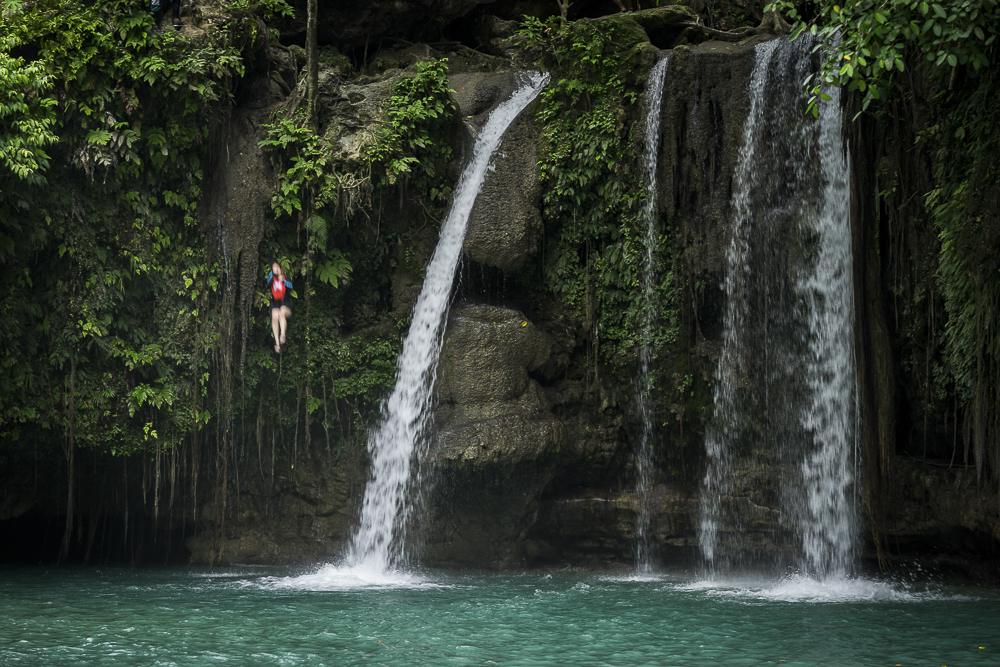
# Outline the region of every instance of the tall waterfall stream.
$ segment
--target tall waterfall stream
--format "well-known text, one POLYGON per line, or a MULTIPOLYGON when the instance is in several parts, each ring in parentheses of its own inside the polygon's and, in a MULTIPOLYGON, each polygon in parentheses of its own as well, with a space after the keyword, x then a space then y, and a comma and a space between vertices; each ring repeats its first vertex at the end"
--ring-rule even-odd
POLYGON ((715 391, 715 419, 706 437, 707 467, 704 479, 699 539, 705 561, 712 572, 788 564, 819 578, 841 577, 850 572, 856 538, 857 406, 852 338, 853 316, 848 175, 840 129, 839 91, 834 89, 817 122, 803 116, 800 84, 810 71, 811 43, 804 38, 793 43, 778 39, 756 46, 756 62, 749 86, 750 111, 743 130, 743 147, 733 187, 732 228, 724 287, 727 300, 723 341, 715 391))
POLYGON ((642 423, 639 443, 636 449, 637 475, 636 494, 639 505, 636 528, 636 567, 639 572, 649 572, 651 568, 650 537, 649 532, 651 519, 650 494, 653 483, 653 445, 655 434, 655 425, 650 397, 652 391, 650 369, 653 356, 652 347, 652 334, 657 316, 655 287, 656 283, 655 249, 658 243, 658 221, 656 212, 657 185, 656 181, 660 139, 660 111, 669 58, 665 56, 654 66, 649 76, 645 100, 644 147, 642 163, 643 178, 647 188, 647 199, 643 213, 647 226, 645 243, 646 249, 646 262, 643 278, 643 311, 642 330, 644 343, 640 351, 640 377, 636 385, 636 399, 642 423))
POLYGON ((450 212, 441 228, 438 244, 427 267, 424 284, 413 311, 411 325, 398 360, 395 388, 383 406, 383 417, 380 425, 369 438, 372 472, 364 496, 360 526, 353 536, 347 563, 353 567, 373 573, 382 573, 405 562, 405 532, 412 504, 408 502, 408 494, 416 485, 411 469, 412 463, 426 451, 427 442, 424 430, 430 415, 433 386, 448 312, 452 285, 462 248, 469 216, 493 155, 507 127, 538 94, 548 79, 548 74, 524 74, 525 82, 512 96, 493 111, 477 138, 472 157, 457 184, 450 212))

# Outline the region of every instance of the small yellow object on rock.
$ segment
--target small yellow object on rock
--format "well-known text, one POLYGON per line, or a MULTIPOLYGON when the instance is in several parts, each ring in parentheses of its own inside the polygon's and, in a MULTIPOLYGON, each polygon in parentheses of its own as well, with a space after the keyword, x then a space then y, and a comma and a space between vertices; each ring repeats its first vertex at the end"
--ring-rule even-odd
POLYGON ((524 327, 528 326, 527 325, 527 321, 523 321, 521 326, 524 327))

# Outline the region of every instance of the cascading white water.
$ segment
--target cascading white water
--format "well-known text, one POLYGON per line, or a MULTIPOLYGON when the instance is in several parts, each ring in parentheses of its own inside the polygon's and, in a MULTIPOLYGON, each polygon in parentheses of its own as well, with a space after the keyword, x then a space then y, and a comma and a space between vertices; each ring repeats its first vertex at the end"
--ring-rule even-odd
POLYGON ((360 525, 353 537, 347 561, 353 567, 376 573, 385 572, 404 561, 405 530, 410 506, 406 495, 415 483, 411 478, 411 465, 426 449, 424 430, 430 415, 432 392, 454 277, 462 248, 469 215, 487 171, 491 157, 508 126, 538 94, 548 79, 548 74, 527 73, 519 90, 494 110, 477 138, 472 157, 456 187, 451 209, 440 231, 439 242, 427 267, 423 287, 413 311, 411 325, 398 361, 395 388, 383 406, 383 417, 379 427, 369 438, 368 447, 371 458, 371 478, 366 488, 360 525))
POLYGON ((743 130, 743 147, 734 181, 732 233, 727 251, 727 271, 724 284, 726 303, 722 347, 714 393, 716 417, 714 426, 706 435, 706 461, 699 532, 699 544, 704 558, 711 566, 714 562, 723 510, 721 500, 732 493, 731 453, 726 444, 737 437, 742 425, 736 390, 739 376, 745 373, 740 324, 746 320, 751 304, 745 288, 750 279, 751 266, 747 260, 753 219, 749 194, 758 186, 757 179, 762 173, 754 169, 756 151, 764 124, 764 91, 770 69, 770 62, 780 42, 774 40, 758 45, 755 50, 755 63, 749 86, 750 110, 743 130))
POLYGON ((791 559, 805 572, 822 578, 842 576, 849 571, 856 534, 855 488, 857 404, 852 340, 853 310, 848 174, 841 140, 837 97, 823 104, 818 123, 802 116, 801 82, 810 69, 811 44, 806 36, 795 42, 775 40, 758 45, 750 89, 750 113, 744 127, 744 144, 733 183, 733 224, 724 287, 727 300, 722 348, 715 391, 715 420, 706 438, 707 460, 699 535, 702 552, 709 569, 754 567, 791 559))
POLYGON ((637 402, 642 424, 640 440, 636 449, 637 473, 636 495, 639 503, 636 526, 636 564, 638 572, 649 572, 651 568, 650 537, 648 533, 651 519, 650 495, 653 481, 653 442, 655 431, 650 396, 652 390, 650 369, 652 360, 652 336, 657 316, 655 285, 656 275, 655 254, 658 238, 658 222, 656 214, 657 176, 660 136, 660 112, 669 59, 664 56, 650 72, 645 97, 645 143, 642 166, 648 196, 642 213, 647 224, 646 245, 646 264, 644 272, 644 300, 642 330, 643 345, 640 351, 640 364, 641 376, 637 384, 637 402))
POLYGON ((857 401, 855 363, 852 340, 853 326, 853 300, 848 168, 840 130, 839 89, 825 91, 833 98, 821 107, 819 156, 824 188, 822 204, 814 223, 819 238, 819 254, 814 272, 799 287, 809 301, 810 352, 809 379, 811 402, 804 416, 805 427, 814 437, 814 451, 806 456, 801 465, 807 501, 798 519, 803 543, 803 568, 811 573, 829 576, 842 576, 848 574, 854 551, 857 516, 852 492, 857 464, 857 401))

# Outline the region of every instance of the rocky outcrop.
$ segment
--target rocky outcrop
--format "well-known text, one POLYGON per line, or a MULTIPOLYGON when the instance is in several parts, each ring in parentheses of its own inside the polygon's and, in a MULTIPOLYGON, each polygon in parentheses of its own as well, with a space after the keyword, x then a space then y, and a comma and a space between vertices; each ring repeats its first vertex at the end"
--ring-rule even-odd
MULTIPOLYGON (((339 465, 332 456, 320 456, 305 464, 278 475, 276 480, 277 494, 255 481, 246 484, 242 493, 229 501, 226 520, 236 529, 227 531, 226 539, 211 531, 199 533, 185 541, 193 563, 212 563, 216 562, 285 564, 322 561, 336 558, 346 549, 358 502, 345 466, 339 465)), ((213 502, 202 506, 200 520, 206 524, 216 523, 218 510, 213 502)))
MULTIPOLYGON (((537 545, 544 545, 544 550, 537 548, 536 561, 584 563, 590 565, 603 565, 620 560, 623 554, 632 554, 636 543, 636 522, 641 502, 634 493, 600 494, 595 488, 541 500, 538 517, 527 537, 537 545)), ((695 523, 697 519, 697 497, 681 484, 659 484, 652 490, 650 531, 656 558, 673 563, 693 562, 697 547, 695 523)))
MULTIPOLYGON (((531 106, 522 112, 508 128, 494 156, 469 219, 464 245, 465 256, 476 262, 508 272, 520 269, 537 250, 542 231, 540 210, 541 186, 537 152, 538 132, 531 106)), ((464 73, 452 75, 449 79, 462 115, 472 127, 481 127, 496 106, 509 98, 520 86, 518 71, 495 73, 464 73)), ((471 149, 471 139, 465 145, 471 149)))
POLYGON ((538 382, 528 375, 548 361, 551 345, 546 336, 520 312, 495 306, 466 305, 457 307, 450 316, 435 387, 438 402, 432 457, 440 468, 431 503, 433 509, 424 558, 433 564, 503 567, 524 561, 539 548, 526 542, 526 533, 535 521, 539 497, 554 475, 560 449, 565 443, 565 428, 554 416, 538 382))
POLYGON ((897 456, 893 462, 892 478, 894 503, 887 532, 899 543, 936 542, 941 553, 960 546, 962 534, 1000 541, 1000 512, 997 505, 996 489, 982 482, 974 467, 954 466, 934 461, 924 461, 897 456))
POLYGON ((542 232, 542 224, 540 212, 541 186, 537 152, 538 132, 529 108, 510 126, 499 147, 471 214, 465 242, 465 254, 474 261, 507 272, 521 269, 537 251, 542 232))
POLYGON ((536 460, 547 451, 557 450, 565 440, 562 424, 553 417, 541 386, 528 375, 543 365, 550 355, 550 345, 545 335, 519 312, 492 306, 468 305, 457 308, 450 316, 435 388, 438 400, 435 459, 442 462, 478 465, 495 464, 507 465, 536 460))

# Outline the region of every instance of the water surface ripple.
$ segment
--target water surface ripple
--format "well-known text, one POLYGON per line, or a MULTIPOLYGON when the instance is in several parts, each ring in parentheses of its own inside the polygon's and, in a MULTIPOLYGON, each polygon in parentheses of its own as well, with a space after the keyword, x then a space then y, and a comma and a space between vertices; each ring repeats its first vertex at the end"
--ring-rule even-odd
POLYGON ((994 590, 903 587, 897 584, 850 580, 838 584, 794 577, 776 581, 703 581, 681 576, 612 576, 589 573, 505 574, 420 572, 373 584, 346 580, 334 570, 293 573, 255 568, 239 571, 46 570, 38 568, 0 568, 0 665, 200 665, 220 663, 266 665, 589 665, 934 665, 1000 665, 1000 596, 994 590))

